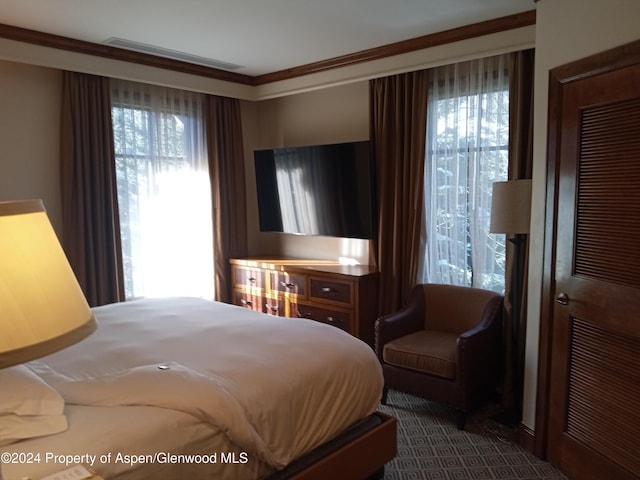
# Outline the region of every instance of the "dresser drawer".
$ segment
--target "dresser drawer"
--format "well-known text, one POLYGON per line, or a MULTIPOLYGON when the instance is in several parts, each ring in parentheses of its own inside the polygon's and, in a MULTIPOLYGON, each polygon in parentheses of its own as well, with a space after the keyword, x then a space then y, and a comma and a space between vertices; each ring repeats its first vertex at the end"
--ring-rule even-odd
POLYGON ((246 267, 233 266, 233 276, 235 285, 248 287, 265 288, 265 274, 263 270, 246 267))
POLYGON ((234 292, 234 304, 252 310, 273 315, 284 315, 285 309, 283 300, 276 298, 267 298, 260 295, 248 293, 248 292, 236 289, 234 292))
POLYGON ((251 310, 259 311, 263 311, 263 306, 262 308, 263 300, 260 295, 257 295, 238 290, 234 290, 234 305, 242 306, 251 310))
POLYGON ((349 332, 351 331, 351 313, 338 311, 315 306, 303 305, 297 304, 297 317, 310 319, 335 326, 349 332))
POLYGON ((348 282, 342 282, 331 280, 326 280, 318 278, 310 278, 310 297, 311 299, 335 302, 349 306, 353 303, 352 294, 352 284, 348 282))
POLYGON ((262 306, 261 311, 270 315, 279 316, 285 316, 285 304, 283 300, 279 298, 264 298, 262 301, 262 306))
POLYGON ((306 296, 306 276, 301 274, 276 271, 272 271, 270 274, 270 286, 272 290, 276 290, 283 293, 295 294, 302 297, 306 296))

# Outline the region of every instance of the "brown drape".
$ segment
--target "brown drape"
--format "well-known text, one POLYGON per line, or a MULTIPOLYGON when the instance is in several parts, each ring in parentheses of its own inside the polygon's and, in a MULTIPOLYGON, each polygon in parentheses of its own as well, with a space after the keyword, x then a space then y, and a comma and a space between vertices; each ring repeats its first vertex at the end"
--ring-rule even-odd
POLYGON ((64 72, 61 114, 61 179, 63 226, 63 244, 66 254, 90 305, 95 306, 124 300, 124 284, 121 255, 119 223, 109 84, 108 78, 72 72, 64 72))
MULTIPOLYGON (((527 277, 528 237, 523 234, 519 258, 515 258, 515 250, 512 242, 507 242, 505 274, 505 317, 503 334, 504 342, 504 367, 503 404, 507 407, 521 408, 524 367, 525 339, 526 331, 527 277), (519 320, 519 337, 516 343, 512 342, 513 315, 512 308, 515 262, 519 263, 520 278, 518 283, 520 287, 520 313, 516 316, 519 320)), ((532 178, 533 158, 533 93, 534 71, 534 49, 511 53, 509 64, 510 94, 509 169, 508 176, 510 180, 532 178)))
POLYGON ((239 100, 208 95, 206 99, 205 116, 211 185, 213 205, 215 300, 231 303, 232 297, 232 283, 229 259, 247 255, 247 234, 245 173, 240 106, 239 100))
POLYGON ((424 173, 428 80, 428 71, 419 71, 371 80, 370 85, 371 135, 377 171, 378 193, 378 238, 376 243, 377 263, 380 273, 378 314, 383 315, 394 311, 402 306, 416 281, 418 264, 423 207, 424 173))

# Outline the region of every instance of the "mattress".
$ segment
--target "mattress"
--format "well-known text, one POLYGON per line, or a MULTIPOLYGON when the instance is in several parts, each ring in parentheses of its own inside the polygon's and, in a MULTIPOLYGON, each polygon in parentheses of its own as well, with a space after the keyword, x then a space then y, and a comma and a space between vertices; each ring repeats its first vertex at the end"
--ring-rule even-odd
POLYGON ((69 429, 61 433, 25 440, 1 448, 4 452, 40 454, 38 463, 17 462, 3 465, 4 478, 41 477, 66 467, 52 460, 76 459, 108 479, 182 478, 259 479, 282 468, 374 412, 379 404, 383 382, 381 369, 373 351, 364 343, 337 328, 309 320, 268 316, 235 306, 193 298, 141 299, 93 309, 99 326, 97 332, 74 346, 26 365, 63 396, 69 429))

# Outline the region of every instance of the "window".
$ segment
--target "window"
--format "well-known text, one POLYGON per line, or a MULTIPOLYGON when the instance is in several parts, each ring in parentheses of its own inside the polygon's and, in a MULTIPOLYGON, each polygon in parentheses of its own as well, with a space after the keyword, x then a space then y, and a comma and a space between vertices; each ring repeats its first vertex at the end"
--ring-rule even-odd
POLYGON ((183 295, 214 298, 211 197, 202 110, 202 99, 199 94, 114 80, 112 84, 112 115, 125 282, 126 299, 145 296, 176 296, 183 295))
POLYGON ((423 226, 424 255, 421 264, 419 281, 479 287, 500 292, 504 291, 505 248, 505 235, 489 234, 492 187, 493 182, 506 180, 508 171, 509 119, 509 84, 504 55, 487 58, 433 69, 431 73, 427 122, 427 137, 425 167, 425 215, 423 226))

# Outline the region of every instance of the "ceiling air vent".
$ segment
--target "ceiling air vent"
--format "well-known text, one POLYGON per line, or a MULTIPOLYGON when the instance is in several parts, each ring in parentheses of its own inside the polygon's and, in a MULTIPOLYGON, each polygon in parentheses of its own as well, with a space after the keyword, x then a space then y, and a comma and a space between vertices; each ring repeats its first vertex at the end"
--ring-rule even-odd
POLYGON ((116 37, 112 37, 104 41, 104 44, 116 47, 149 54, 177 60, 189 63, 201 65, 218 69, 233 70, 243 68, 242 66, 217 60, 199 56, 161 47, 146 44, 116 37))

